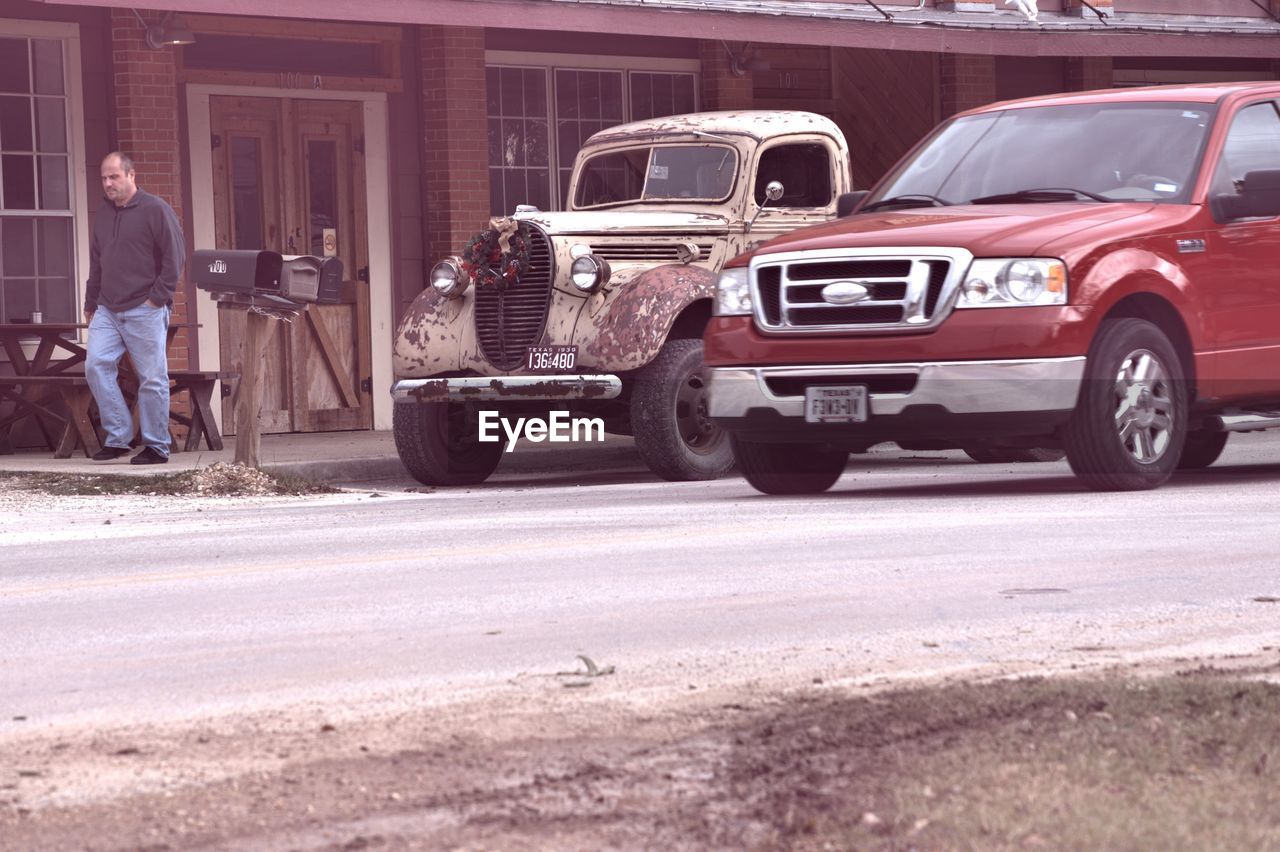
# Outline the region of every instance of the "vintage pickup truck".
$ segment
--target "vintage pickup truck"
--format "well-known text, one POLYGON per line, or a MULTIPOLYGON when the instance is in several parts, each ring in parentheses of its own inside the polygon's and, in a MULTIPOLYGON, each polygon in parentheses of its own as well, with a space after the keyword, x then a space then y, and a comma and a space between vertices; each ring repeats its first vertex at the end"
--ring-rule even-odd
POLYGON ((1231 432, 1280 427, 1280 82, 1084 92, 997 104, 956 116, 938 128, 886 175, 848 218, 789 234, 728 263, 718 282, 716 313, 705 334, 712 420, 729 431, 741 469, 750 484, 767 493, 819 492, 833 486, 854 453, 884 440, 912 449, 957 448, 1011 458, 1032 450, 1063 450, 1072 469, 1091 489, 1125 490, 1157 487, 1179 468, 1201 468, 1215 462, 1231 432))
POLYGON ((728 258, 793 228, 835 219, 842 196, 850 204, 850 168, 845 138, 831 120, 807 112, 747 111, 673 116, 613 127, 595 134, 584 144, 573 167, 565 211, 547 212, 521 207, 513 217, 493 220, 461 252, 434 265, 430 282, 404 315, 394 338, 394 437, 401 460, 412 475, 427 484, 459 485, 481 482, 495 470, 506 448, 500 441, 481 441, 481 417, 545 416, 554 411, 600 420, 609 433, 633 434, 640 454, 655 474, 671 480, 705 479, 725 474, 734 464, 728 438, 708 418, 701 335, 709 319, 718 270, 728 258))

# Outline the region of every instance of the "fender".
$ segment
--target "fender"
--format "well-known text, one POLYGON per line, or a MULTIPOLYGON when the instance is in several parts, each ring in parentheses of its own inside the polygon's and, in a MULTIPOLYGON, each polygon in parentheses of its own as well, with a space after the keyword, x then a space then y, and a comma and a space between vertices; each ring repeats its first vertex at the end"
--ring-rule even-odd
POLYGON ((446 298, 429 285, 417 295, 398 325, 393 342, 393 374, 402 378, 421 378, 445 371, 457 369, 462 338, 470 324, 458 322, 463 309, 463 300, 446 298))
POLYGON ((583 341, 586 358, 582 360, 599 369, 612 372, 638 369, 653 359, 664 344, 676 318, 693 302, 714 297, 717 275, 714 271, 697 266, 681 264, 668 264, 647 270, 628 283, 620 287, 593 312, 589 309, 580 321, 579 339, 583 341), (583 328, 581 324, 590 322, 590 326, 583 328))
POLYGON ((1116 250, 1082 262, 1083 278, 1071 295, 1071 303, 1090 305, 1091 337, 1101 322, 1119 302, 1132 295, 1145 293, 1164 298, 1178 313, 1187 329, 1193 352, 1203 351, 1206 345, 1206 331, 1203 325, 1204 312, 1193 285, 1184 268, 1162 255, 1146 249, 1132 247, 1116 250))

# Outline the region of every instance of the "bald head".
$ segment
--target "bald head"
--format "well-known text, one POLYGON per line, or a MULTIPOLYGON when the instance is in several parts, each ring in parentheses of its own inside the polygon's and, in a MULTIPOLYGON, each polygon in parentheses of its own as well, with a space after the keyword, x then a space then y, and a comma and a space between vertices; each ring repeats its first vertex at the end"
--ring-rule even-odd
POLYGON ((104 195, 117 206, 124 206, 133 198, 137 190, 133 160, 123 153, 113 152, 104 159, 101 166, 101 178, 104 195))

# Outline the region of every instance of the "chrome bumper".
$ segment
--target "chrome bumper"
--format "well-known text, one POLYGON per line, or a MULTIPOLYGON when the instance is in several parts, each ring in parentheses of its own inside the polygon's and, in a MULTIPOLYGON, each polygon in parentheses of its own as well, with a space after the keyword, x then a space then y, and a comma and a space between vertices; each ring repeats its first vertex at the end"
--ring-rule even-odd
POLYGON ((786 417, 804 418, 804 396, 776 395, 767 385, 769 379, 801 379, 821 376, 820 384, 859 384, 875 376, 889 374, 914 374, 917 378, 912 391, 904 393, 871 393, 869 399, 871 415, 893 416, 912 406, 939 406, 954 414, 986 414, 1069 410, 1075 406, 1085 367, 1084 356, 1053 359, 807 366, 802 367, 714 368, 710 371, 709 400, 711 417, 741 418, 753 409, 770 409, 786 417))
POLYGON ((447 402, 525 400, 609 400, 619 396, 622 388, 621 380, 615 375, 528 375, 524 376, 431 378, 399 380, 392 387, 391 391, 394 402, 447 402))

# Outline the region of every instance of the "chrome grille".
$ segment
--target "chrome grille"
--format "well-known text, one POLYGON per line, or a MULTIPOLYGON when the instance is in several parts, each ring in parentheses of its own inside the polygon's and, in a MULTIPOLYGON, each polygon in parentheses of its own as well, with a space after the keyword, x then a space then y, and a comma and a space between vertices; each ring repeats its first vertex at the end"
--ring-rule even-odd
POLYGON ((951 303, 951 296, 972 259, 963 249, 904 249, 899 253, 859 249, 835 256, 829 253, 803 252, 761 256, 751 263, 751 276, 757 323, 762 329, 775 332, 812 333, 859 331, 916 331, 930 328, 941 322, 951 303), (860 299, 844 305, 824 297, 824 289, 836 283, 861 285, 860 299))
MULTIPOLYGON (((601 242, 590 244, 591 252, 613 263, 679 263, 678 244, 649 244, 601 242)), ((715 246, 713 242, 697 243, 702 259, 708 258, 715 246)))
POLYGON ((475 287, 475 326, 480 349, 492 366, 503 370, 512 370, 524 364, 526 347, 537 344, 543 332, 550 302, 554 277, 554 265, 549 238, 539 229, 523 222, 520 227, 529 244, 530 267, 514 286, 504 291, 491 287, 475 287))

